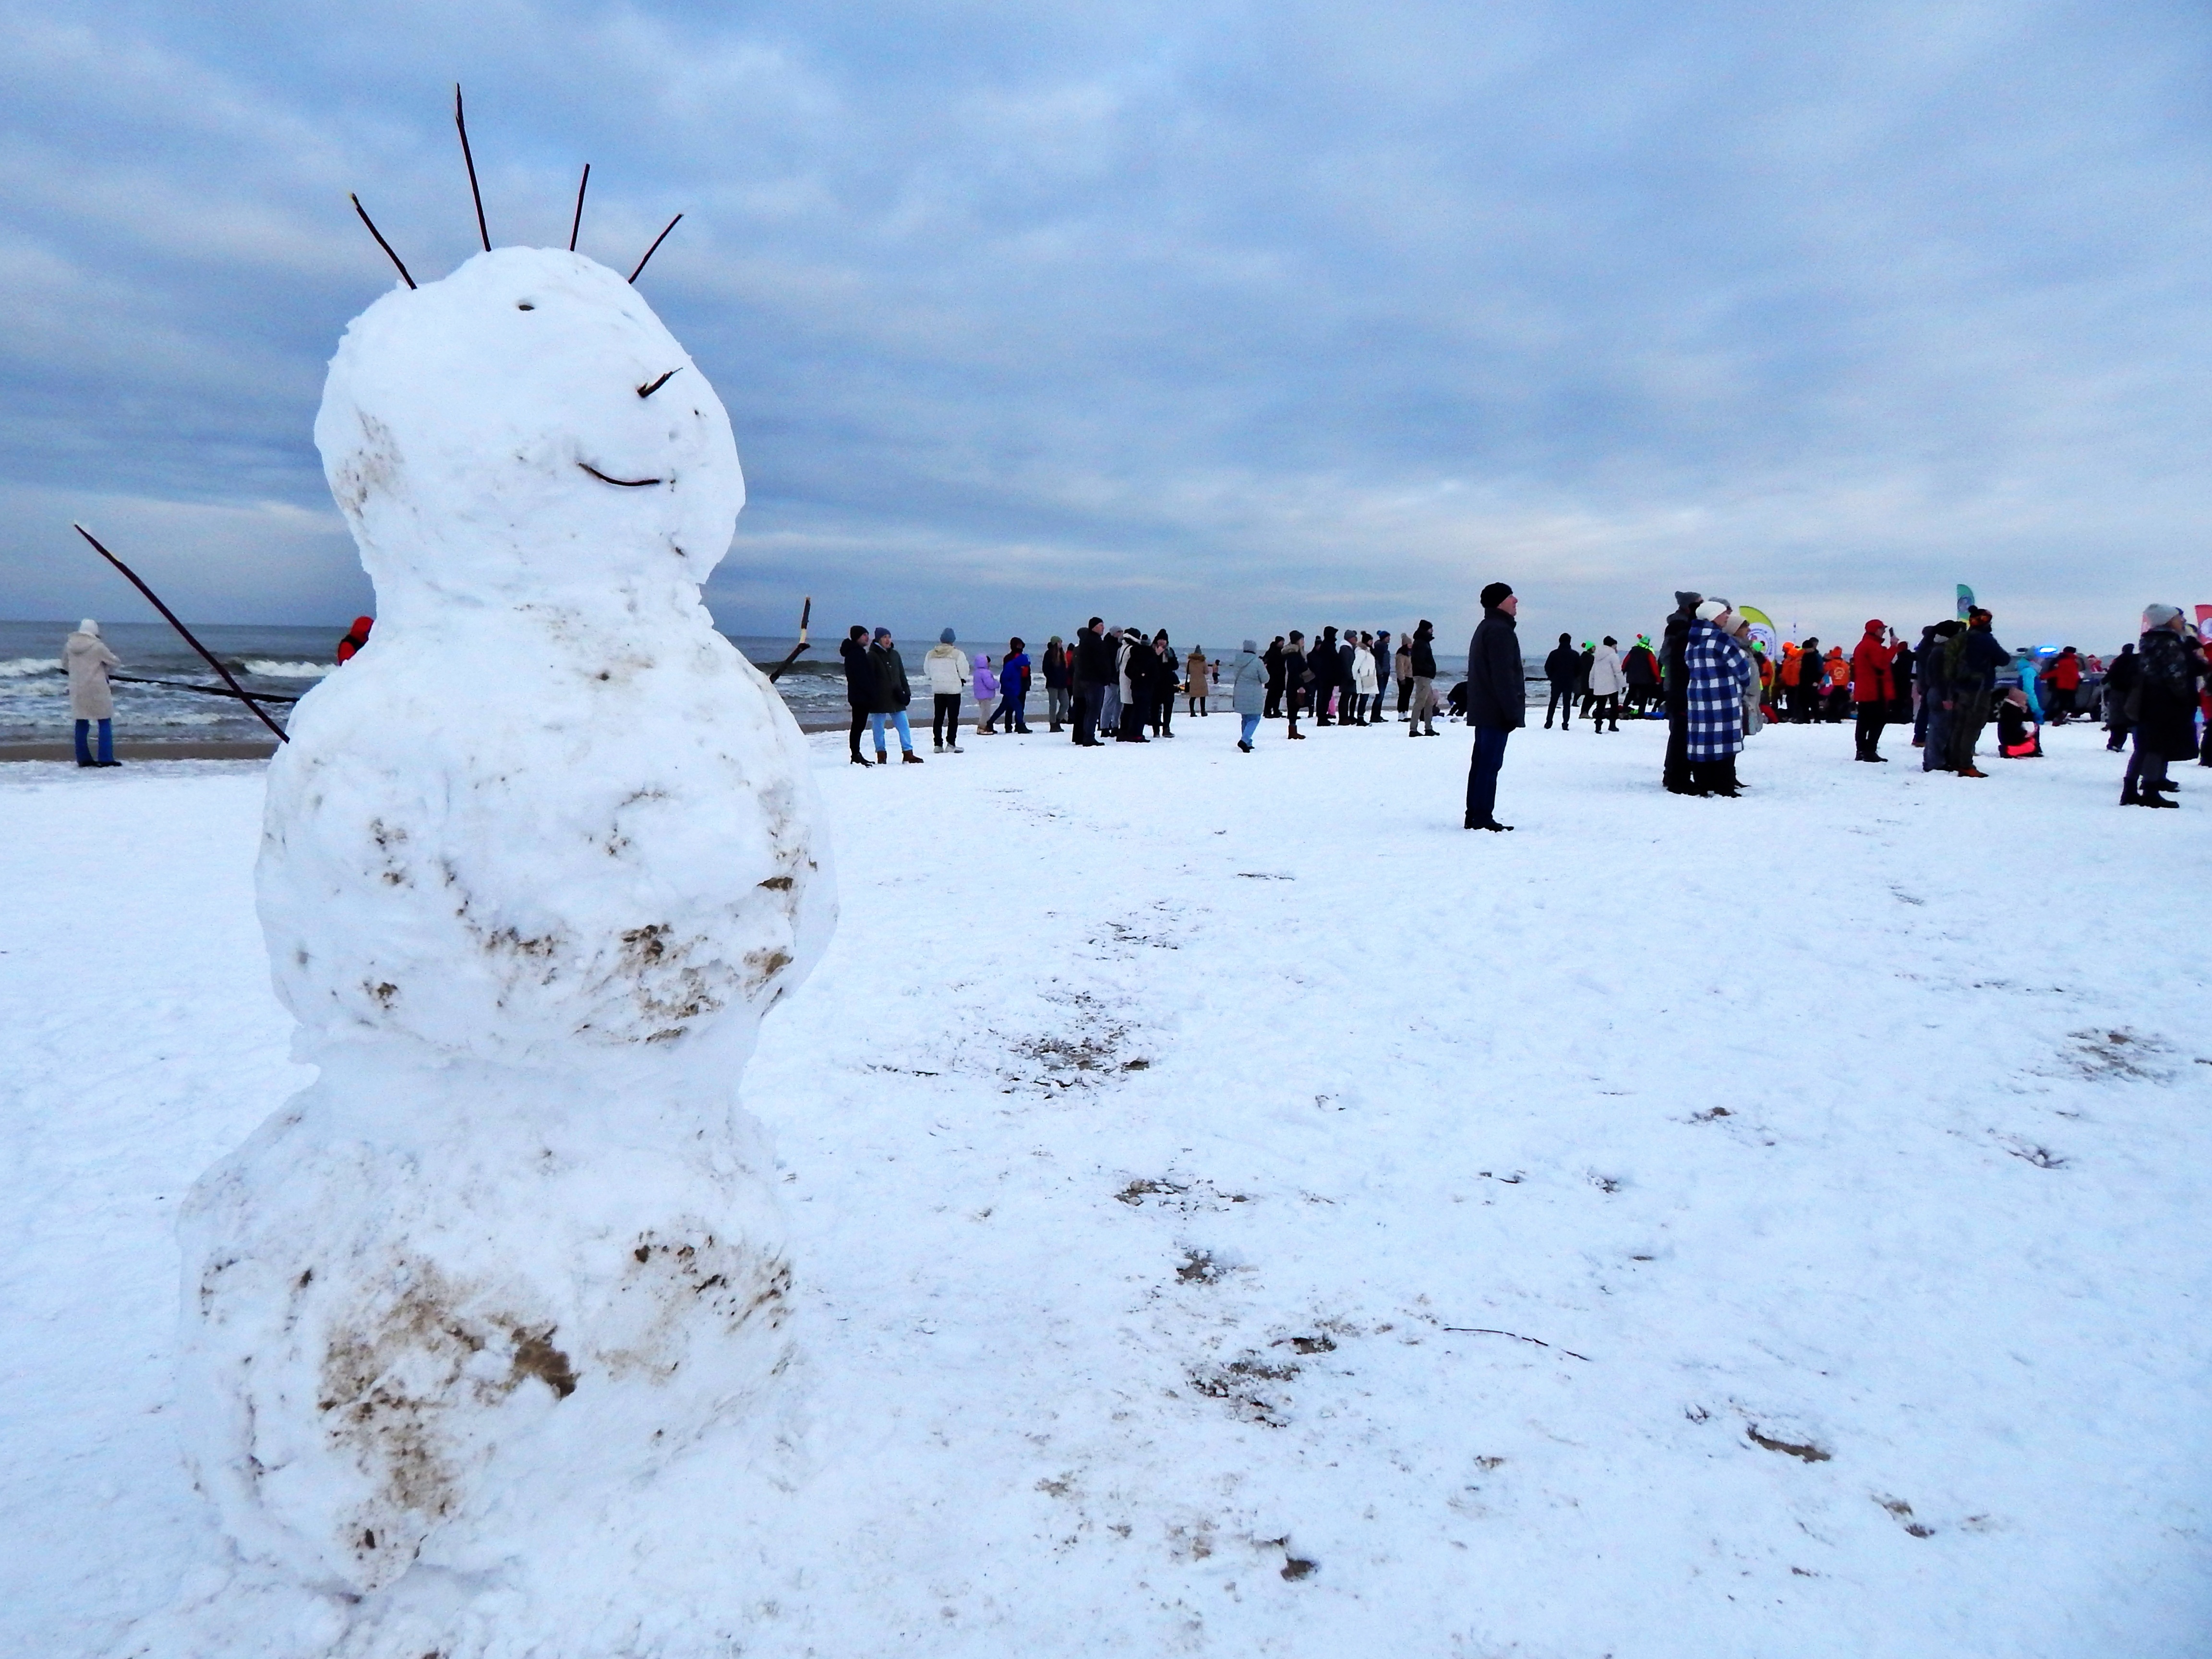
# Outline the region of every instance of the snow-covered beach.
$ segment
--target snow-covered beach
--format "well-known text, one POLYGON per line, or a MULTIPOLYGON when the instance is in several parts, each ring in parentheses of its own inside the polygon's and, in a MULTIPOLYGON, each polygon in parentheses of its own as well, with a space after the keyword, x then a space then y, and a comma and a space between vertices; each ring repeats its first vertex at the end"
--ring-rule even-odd
MULTIPOLYGON (((2046 733, 2050 756, 1966 779, 1851 761, 1843 727, 1776 727, 1749 744, 1742 800, 1678 799, 1656 787, 1662 726, 1515 736, 1499 795, 1510 836, 1458 829, 1468 738, 1336 730, 1243 757, 1220 714, 1141 749, 989 738, 921 768, 851 769, 836 737, 811 744, 837 859, 843 921, 814 977, 769 1019, 744 1094, 776 1141, 791 1230, 807 1440, 785 1491, 760 1480, 750 1446, 709 1443, 599 1514, 546 1516, 521 1578, 457 1616, 465 1653, 866 1654, 2175 1655, 2203 1651, 2212 1596, 2204 1526, 2212 1034, 2194 883, 2212 841, 2212 774, 2184 768, 2181 812, 2116 811, 2119 761, 2083 726, 2046 733)), ((8 1182, 0 1648, 31 1656, 100 1655, 180 1599, 242 1656, 312 1651, 328 1611, 234 1583, 172 1428, 177 1202, 189 1182, 301 1085, 252 906, 262 768, 169 763, 93 775, 40 765, 0 771, 0 1045, 8 1182)))

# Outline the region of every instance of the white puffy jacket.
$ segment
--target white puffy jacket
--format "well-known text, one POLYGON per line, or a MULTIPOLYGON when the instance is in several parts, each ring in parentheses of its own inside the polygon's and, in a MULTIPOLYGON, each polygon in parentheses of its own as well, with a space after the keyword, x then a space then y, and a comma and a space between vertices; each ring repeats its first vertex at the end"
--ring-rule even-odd
POLYGON ((1612 647, 1601 645, 1597 647, 1589 671, 1589 691, 1593 696, 1619 696, 1626 688, 1625 676, 1617 651, 1612 647))
POLYGON ((957 696, 971 678, 969 659, 955 646, 939 643, 930 649, 924 656, 925 673, 933 694, 957 696))

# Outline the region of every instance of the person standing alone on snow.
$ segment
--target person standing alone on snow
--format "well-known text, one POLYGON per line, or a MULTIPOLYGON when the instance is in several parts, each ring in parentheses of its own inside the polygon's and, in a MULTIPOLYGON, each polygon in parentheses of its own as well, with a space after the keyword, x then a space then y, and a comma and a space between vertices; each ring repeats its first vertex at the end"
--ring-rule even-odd
POLYGON ((101 639, 97 621, 86 617, 64 642, 64 665, 67 673, 77 764, 81 767, 114 767, 120 764, 112 756, 112 696, 107 670, 121 664, 101 639), (88 745, 89 728, 97 722, 97 758, 88 745))
POLYGON ((1571 730, 1576 688, 1581 672, 1581 656, 1572 649, 1571 634, 1560 633, 1557 647, 1546 658, 1545 669, 1550 693, 1544 727, 1551 730, 1554 711, 1559 714, 1561 731, 1571 730))
POLYGON ((960 752, 957 738, 963 695, 970 678, 970 665, 967 656, 957 647, 955 630, 949 626, 941 631, 939 642, 924 655, 925 675, 932 687, 933 705, 933 752, 960 752))
POLYGON ((1887 641, 1886 625, 1877 618, 1868 622, 1862 639, 1854 648, 1850 662, 1850 692, 1856 714, 1855 760, 1862 762, 1881 762, 1887 758, 1878 753, 1879 740, 1893 696, 1891 648, 1887 641))
POLYGON ((1523 671, 1516 629, 1517 599, 1509 584, 1493 580, 1480 594, 1485 614, 1470 641, 1467 690, 1467 720, 1475 732, 1467 793, 1465 829, 1503 831, 1513 828, 1498 822, 1495 814, 1496 784, 1510 732, 1526 723, 1526 700, 1522 687, 1523 671))

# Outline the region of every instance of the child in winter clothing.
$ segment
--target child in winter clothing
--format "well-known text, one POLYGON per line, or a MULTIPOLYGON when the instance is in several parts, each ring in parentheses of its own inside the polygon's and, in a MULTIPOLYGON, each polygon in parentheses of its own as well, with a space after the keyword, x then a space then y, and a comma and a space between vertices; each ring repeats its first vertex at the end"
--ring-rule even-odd
POLYGON ((999 680, 990 664, 990 658, 986 653, 976 658, 973 675, 972 686, 978 709, 977 735, 996 735, 994 724, 997 712, 995 705, 999 694, 999 680))
POLYGON ((2030 719, 2027 698, 2021 687, 2008 689, 1996 713, 2001 754, 2008 758, 2042 757, 2039 737, 2040 725, 2030 719))

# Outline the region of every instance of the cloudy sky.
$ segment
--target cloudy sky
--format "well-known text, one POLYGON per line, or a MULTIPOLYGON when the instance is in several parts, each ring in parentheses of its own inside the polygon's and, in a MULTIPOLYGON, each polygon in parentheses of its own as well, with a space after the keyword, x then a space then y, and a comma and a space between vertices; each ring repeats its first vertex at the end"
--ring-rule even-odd
POLYGON ((66 528, 82 518, 199 619, 342 622, 368 598, 310 441, 324 365, 344 324, 392 279, 345 200, 356 190, 421 278, 472 252, 474 227, 448 112, 462 81, 495 242, 563 243, 579 166, 594 165, 582 248, 626 270, 672 212, 687 216, 640 283, 731 410, 752 498, 708 595, 726 628, 781 632, 807 592, 821 620, 1038 636, 1100 611, 1207 641, 1297 625, 1471 624, 1482 581, 1512 580, 1537 628, 1646 629, 1680 585, 1729 594, 1832 638, 1870 616, 1931 621, 1971 581, 2010 637, 2116 643, 2146 599, 2209 600, 2206 453, 2212 430, 2212 16, 2185 4, 1441 4, 1005 3, 630 6, 502 0, 184 6, 45 0, 1 7, 0 617, 139 616, 66 528))

